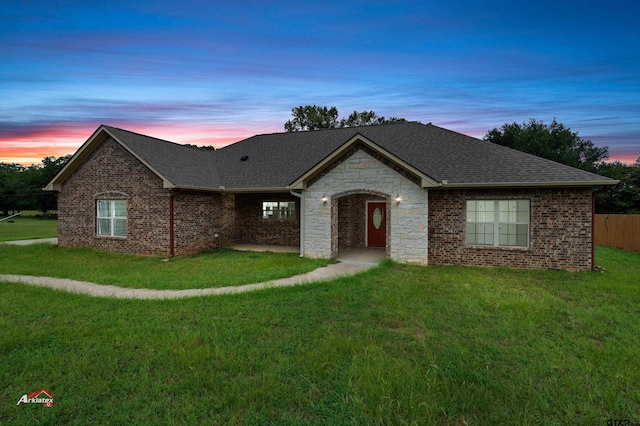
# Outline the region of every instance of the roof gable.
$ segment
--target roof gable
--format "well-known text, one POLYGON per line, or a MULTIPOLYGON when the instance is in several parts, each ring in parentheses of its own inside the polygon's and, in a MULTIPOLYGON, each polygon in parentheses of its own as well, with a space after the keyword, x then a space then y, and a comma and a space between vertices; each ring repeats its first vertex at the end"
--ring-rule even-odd
POLYGON ((76 152, 63 169, 46 185, 45 190, 60 190, 61 186, 98 146, 108 137, 112 138, 159 177, 163 180, 163 187, 170 188, 212 189, 220 186, 220 180, 214 166, 211 152, 203 151, 188 147, 164 140, 151 137, 109 126, 101 125, 92 135, 76 152))
POLYGON ((435 187, 440 186, 438 182, 394 155, 383 149, 359 133, 358 133, 349 140, 289 185, 294 189, 305 189, 310 182, 317 180, 319 176, 326 173, 335 166, 337 162, 340 162, 343 156, 348 155, 355 150, 362 149, 367 151, 371 155, 400 173, 405 175, 422 187, 435 187))

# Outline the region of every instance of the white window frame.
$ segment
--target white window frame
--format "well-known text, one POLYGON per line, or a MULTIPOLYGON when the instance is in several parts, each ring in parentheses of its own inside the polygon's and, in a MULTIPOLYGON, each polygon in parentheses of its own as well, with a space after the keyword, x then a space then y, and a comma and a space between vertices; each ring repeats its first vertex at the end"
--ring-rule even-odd
POLYGON ((274 200, 265 200, 261 202, 262 206, 262 220, 296 220, 296 205, 294 200, 272 201, 274 200), (271 204, 270 208, 266 208, 265 204, 271 204), (293 203, 293 209, 288 208, 293 203))
POLYGON ((531 204, 529 199, 499 199, 495 200, 471 199, 465 202, 466 221, 465 240, 468 246, 485 247, 505 247, 528 248, 530 241, 531 204), (480 212, 476 209, 476 218, 470 210, 470 203, 493 203, 486 206, 488 211, 490 206, 494 211, 480 212), (475 238, 470 238, 470 230, 485 231, 488 227, 488 232, 474 232, 475 238), (523 205, 518 203, 526 203, 526 211, 517 209, 523 205), (484 236, 482 242, 478 242, 480 234, 484 236), (526 232, 517 232, 523 229, 526 226, 526 232), (516 202, 516 210, 511 209, 516 202), (507 204, 507 209, 499 210, 507 204))
POLYGON ((127 216, 128 205, 127 200, 99 199, 96 203, 96 235, 102 237, 118 237, 122 238, 127 236, 128 229, 127 216), (101 209, 101 203, 104 207, 104 203, 106 203, 107 209, 102 210, 109 210, 107 215, 102 214, 101 209), (124 208, 116 209, 116 203, 124 203, 124 208), (124 230, 122 230, 122 226, 118 227, 116 224, 122 225, 124 221, 124 230), (124 216, 122 216, 121 212, 124 212, 124 216))

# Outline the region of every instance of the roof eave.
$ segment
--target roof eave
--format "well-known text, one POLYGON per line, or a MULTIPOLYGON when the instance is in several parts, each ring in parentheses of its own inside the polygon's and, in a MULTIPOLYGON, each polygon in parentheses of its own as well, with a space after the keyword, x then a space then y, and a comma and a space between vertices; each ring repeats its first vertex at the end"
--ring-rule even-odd
POLYGON ((491 182, 469 183, 444 183, 447 181, 444 181, 440 188, 444 189, 453 188, 451 189, 466 188, 519 188, 542 187, 587 187, 615 185, 619 183, 619 180, 595 180, 593 181, 569 181, 537 182, 491 182))
POLYGON ((171 189, 193 191, 215 192, 218 193, 250 193, 273 192, 289 192, 290 187, 271 187, 249 188, 226 188, 225 186, 213 187, 207 187, 177 184, 170 187, 165 186, 166 189, 171 189))
POLYGON ((217 190, 221 192, 232 193, 251 193, 274 192, 284 192, 288 193, 291 189, 295 189, 290 187, 267 187, 245 188, 227 188, 223 187, 217 190))

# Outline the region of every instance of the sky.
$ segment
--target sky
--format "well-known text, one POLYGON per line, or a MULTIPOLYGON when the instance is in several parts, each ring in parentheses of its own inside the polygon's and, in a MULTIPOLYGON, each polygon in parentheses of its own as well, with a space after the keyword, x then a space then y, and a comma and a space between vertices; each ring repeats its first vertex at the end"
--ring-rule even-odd
POLYGON ((609 146, 610 159, 633 163, 640 155, 640 1, 561 0, 333 1, 207 1, 203 0, 51 1, 2 0, 0 11, 0 162, 33 164, 45 157, 74 153, 102 123, 176 142, 220 147, 256 134, 281 132, 294 107, 302 105, 336 106, 343 117, 354 111, 372 110, 383 117, 393 116, 433 124, 479 138, 506 123, 523 123, 532 118, 549 123, 555 119, 598 146, 609 146))

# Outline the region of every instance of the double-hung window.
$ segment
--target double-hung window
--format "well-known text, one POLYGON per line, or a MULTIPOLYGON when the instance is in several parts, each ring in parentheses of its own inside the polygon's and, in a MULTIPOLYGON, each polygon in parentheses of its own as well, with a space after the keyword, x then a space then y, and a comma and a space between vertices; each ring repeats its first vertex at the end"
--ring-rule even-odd
POLYGON ((262 219, 296 219, 296 208, 295 201, 263 201, 262 204, 262 219))
POLYGON ((127 233, 127 200, 97 200, 97 235, 102 236, 126 237, 127 233))
POLYGON ((466 240, 468 245, 519 247, 528 247, 529 243, 530 206, 529 200, 467 200, 466 205, 466 240))

